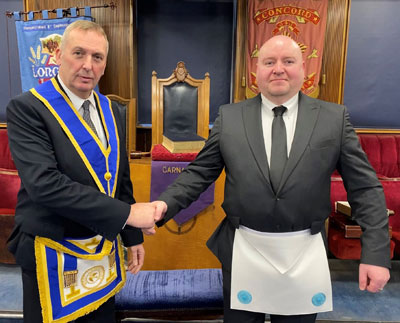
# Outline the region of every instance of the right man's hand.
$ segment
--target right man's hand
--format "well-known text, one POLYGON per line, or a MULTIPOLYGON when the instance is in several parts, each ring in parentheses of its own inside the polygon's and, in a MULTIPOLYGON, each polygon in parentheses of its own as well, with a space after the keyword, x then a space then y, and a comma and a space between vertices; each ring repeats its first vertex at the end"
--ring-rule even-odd
POLYGON ((127 224, 136 228, 149 229, 153 228, 155 223, 163 218, 165 212, 163 212, 163 208, 158 207, 154 202, 152 203, 138 203, 132 204, 129 216, 127 220, 127 224))
POLYGON ((366 290, 370 292, 375 293, 382 291, 384 287, 390 278, 390 272, 388 268, 379 266, 361 263, 359 266, 359 286, 360 290, 366 290))
MULTIPOLYGON (((151 203, 150 204, 154 205, 156 209, 156 213, 159 214, 160 211, 162 215, 160 219, 161 220, 164 216, 167 211, 168 206, 167 205, 164 201, 155 201, 151 203)), ((155 226, 154 226, 150 228, 143 228, 142 231, 145 235, 154 235, 156 232, 155 226)))

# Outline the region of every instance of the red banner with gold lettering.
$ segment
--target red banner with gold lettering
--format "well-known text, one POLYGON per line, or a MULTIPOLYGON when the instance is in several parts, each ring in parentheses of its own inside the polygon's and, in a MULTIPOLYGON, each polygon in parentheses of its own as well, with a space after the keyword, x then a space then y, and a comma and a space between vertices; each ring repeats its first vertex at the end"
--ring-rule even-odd
POLYGON ((305 79, 302 89, 304 93, 313 97, 318 97, 319 91, 318 83, 319 83, 322 61, 327 15, 328 0, 249 0, 248 5, 248 41, 246 62, 247 64, 247 80, 246 97, 249 98, 253 97, 259 92, 256 80, 256 67, 259 49, 266 40, 276 35, 285 35, 290 37, 298 43, 302 51, 306 67, 305 72, 305 79))

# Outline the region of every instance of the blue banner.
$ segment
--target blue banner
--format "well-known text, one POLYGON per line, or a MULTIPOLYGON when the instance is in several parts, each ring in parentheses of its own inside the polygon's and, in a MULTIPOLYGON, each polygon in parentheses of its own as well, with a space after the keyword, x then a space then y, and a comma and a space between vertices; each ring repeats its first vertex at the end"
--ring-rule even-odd
POLYGON ((26 91, 54 77, 58 72, 58 66, 56 63, 55 54, 56 50, 60 45, 62 35, 66 27, 71 23, 79 19, 91 20, 91 17, 75 17, 73 18, 50 19, 40 20, 24 21, 16 20, 16 27, 20 64, 21 79, 22 91, 26 91))

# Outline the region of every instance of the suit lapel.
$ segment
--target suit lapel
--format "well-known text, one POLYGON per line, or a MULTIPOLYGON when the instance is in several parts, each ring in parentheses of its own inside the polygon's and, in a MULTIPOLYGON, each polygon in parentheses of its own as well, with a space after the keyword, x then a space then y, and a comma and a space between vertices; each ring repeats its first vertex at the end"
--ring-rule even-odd
POLYGON ((285 168, 278 191, 279 192, 294 169, 298 163, 308 145, 318 117, 320 107, 315 100, 312 99, 307 96, 300 93, 299 96, 298 113, 295 132, 288 161, 285 168))
POLYGON ((270 183, 268 162, 266 153, 262 127, 261 112, 261 97, 259 93, 255 98, 248 100, 246 105, 243 105, 242 110, 242 116, 244 124, 245 134, 251 150, 254 157, 263 175, 268 183, 270 183))

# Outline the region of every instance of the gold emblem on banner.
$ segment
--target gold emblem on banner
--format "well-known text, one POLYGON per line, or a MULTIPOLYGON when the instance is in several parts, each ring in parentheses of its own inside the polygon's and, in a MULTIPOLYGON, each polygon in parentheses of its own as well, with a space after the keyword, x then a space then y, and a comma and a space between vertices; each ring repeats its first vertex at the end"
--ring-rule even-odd
POLYGON ((259 49, 257 44, 256 42, 255 47, 252 52, 251 54, 251 58, 258 58, 259 54, 259 49))

